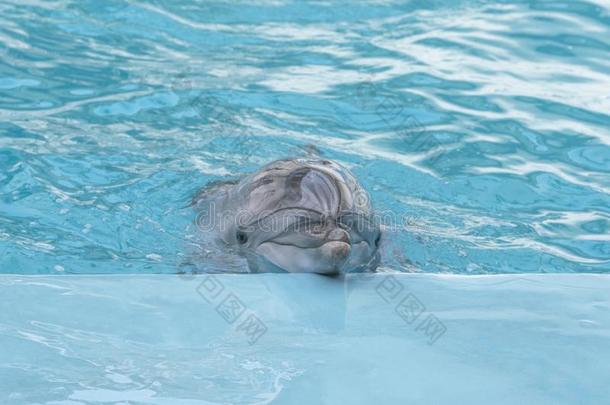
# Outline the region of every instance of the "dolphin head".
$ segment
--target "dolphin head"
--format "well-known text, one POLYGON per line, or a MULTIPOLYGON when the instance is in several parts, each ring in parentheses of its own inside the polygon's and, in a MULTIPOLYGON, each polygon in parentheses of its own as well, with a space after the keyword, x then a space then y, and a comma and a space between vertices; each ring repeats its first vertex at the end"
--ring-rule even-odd
POLYGON ((282 176, 275 174, 262 180, 257 190, 250 189, 248 210, 248 219, 234 228, 233 242, 245 254, 251 267, 258 271, 271 271, 304 272, 328 274, 356 271, 376 266, 380 236, 379 226, 373 223, 367 210, 358 209, 354 202, 349 188, 330 173, 306 167, 282 176))

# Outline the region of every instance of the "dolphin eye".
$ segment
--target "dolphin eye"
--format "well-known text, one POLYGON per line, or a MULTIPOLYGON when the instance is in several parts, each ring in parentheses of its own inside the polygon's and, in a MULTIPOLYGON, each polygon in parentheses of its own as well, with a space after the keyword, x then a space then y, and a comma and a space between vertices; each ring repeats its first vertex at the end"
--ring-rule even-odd
POLYGON ((236 238, 239 244, 245 244, 248 240, 248 238, 246 234, 242 231, 238 231, 236 235, 236 238))

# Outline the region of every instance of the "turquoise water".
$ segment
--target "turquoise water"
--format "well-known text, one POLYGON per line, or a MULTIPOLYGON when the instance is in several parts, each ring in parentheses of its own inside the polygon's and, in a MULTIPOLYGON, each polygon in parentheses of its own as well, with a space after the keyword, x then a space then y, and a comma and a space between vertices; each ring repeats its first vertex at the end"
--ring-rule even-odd
POLYGON ((610 263, 610 3, 606 1, 370 1, 342 2, 271 0, 254 2, 7 0, 0 2, 0 274, 0 404, 80 405, 85 404, 454 404, 610 404, 607 378, 610 373, 610 275, 610 263), (381 274, 352 275, 341 278, 286 274, 208 274, 212 271, 246 272, 245 263, 227 253, 201 244, 191 197, 209 182, 239 178, 272 160, 291 156, 324 156, 351 168, 369 192, 377 211, 389 217, 382 242, 381 274))
POLYGON ((610 278, 606 275, 507 275, 481 276, 400 274, 393 276, 378 274, 365 280, 350 276, 343 282, 314 275, 261 274, 208 276, 225 289, 215 300, 201 286, 207 276, 188 278, 155 275, 61 276, 0 276, 0 345, 0 395, 3 404, 83 405, 88 404, 172 405, 250 404, 401 405, 405 404, 596 405, 609 403, 608 380, 610 373, 610 278), (245 316, 229 325, 215 308, 230 292, 236 295, 265 324, 266 333, 248 333, 240 326, 245 316), (395 303, 407 296, 407 290, 425 304, 425 312, 409 324, 395 312, 395 303), (430 313, 440 318, 446 328, 442 336, 417 327, 430 313), (392 302, 389 288, 378 288, 392 279, 405 289, 392 302))
POLYGON ((217 2, 58 1, 50 3, 3 1, 0 7, 0 272, 27 274, 76 273, 174 273, 181 270, 196 250, 195 213, 186 206, 194 193, 210 181, 239 177, 276 158, 308 155, 315 145, 321 154, 351 168, 371 194, 375 207, 404 220, 404 226, 385 239, 384 266, 392 270, 459 273, 606 272, 610 270, 610 7, 607 2, 438 1, 331 3, 277 1, 255 5, 217 2))

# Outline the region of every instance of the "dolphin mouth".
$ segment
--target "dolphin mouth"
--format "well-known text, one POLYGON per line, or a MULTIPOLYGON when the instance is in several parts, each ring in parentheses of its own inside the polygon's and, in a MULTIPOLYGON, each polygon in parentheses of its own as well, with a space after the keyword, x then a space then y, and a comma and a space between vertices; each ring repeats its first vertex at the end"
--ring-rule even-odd
POLYGON ((296 232, 289 230, 264 241, 261 245, 264 243, 274 243, 280 245, 294 246, 305 249, 310 249, 321 248, 329 243, 340 242, 351 246, 351 239, 349 233, 342 229, 334 229, 328 232, 316 232, 312 233, 306 232, 296 232))
POLYGON ((264 242, 256 248, 256 252, 275 265, 289 272, 300 273, 338 274, 350 255, 351 251, 351 245, 345 241, 329 240, 319 246, 309 247, 303 247, 271 241, 264 242))

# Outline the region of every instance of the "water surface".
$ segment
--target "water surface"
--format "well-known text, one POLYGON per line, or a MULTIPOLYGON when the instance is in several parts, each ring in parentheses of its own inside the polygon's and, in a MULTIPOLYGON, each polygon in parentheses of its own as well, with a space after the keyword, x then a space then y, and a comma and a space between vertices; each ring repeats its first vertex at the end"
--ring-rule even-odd
POLYGON ((607 1, 490 1, 332 2, 270 1, 252 2, 6 1, 0 7, 0 273, 175 273, 183 268, 198 243, 188 202, 197 189, 212 181, 237 178, 276 158, 307 155, 315 144, 320 154, 350 167, 370 192, 376 208, 405 220, 401 230, 390 234, 384 242, 384 268, 408 272, 493 273, 610 271, 610 6, 607 1))

